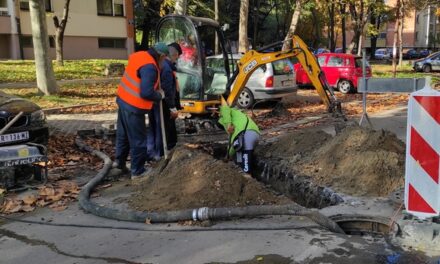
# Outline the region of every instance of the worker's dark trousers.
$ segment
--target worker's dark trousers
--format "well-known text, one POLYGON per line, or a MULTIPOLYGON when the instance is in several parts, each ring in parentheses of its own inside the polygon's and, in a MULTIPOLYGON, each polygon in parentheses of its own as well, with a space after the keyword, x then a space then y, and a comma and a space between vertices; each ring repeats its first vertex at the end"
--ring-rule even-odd
POLYGON ((118 113, 116 143, 116 160, 120 165, 125 165, 129 152, 131 157, 131 171, 132 175, 137 175, 142 174, 145 170, 144 166, 147 158, 147 128, 145 122, 145 114, 136 114, 126 110, 119 108, 118 113))
POLYGON ((176 120, 172 118, 171 117, 171 112, 168 107, 164 106, 164 118, 166 131, 167 143, 168 150, 170 150, 177 145, 177 137, 176 120))
POLYGON ((160 113, 160 107, 159 103, 154 103, 153 107, 150 112, 148 116, 149 121, 147 145, 148 160, 155 160, 160 158, 163 154, 163 147, 161 130, 160 113))
MULTIPOLYGON (((163 150, 163 146, 161 126, 160 119, 160 105, 155 103, 152 110, 150 111, 149 116, 148 141, 147 139, 148 155, 148 160, 154 160, 164 155, 163 150)), ((167 139, 167 146, 168 150, 174 147, 177 143, 177 133, 176 129, 175 120, 170 118, 170 111, 164 102, 164 114, 165 132, 167 139)))
POLYGON ((242 150, 236 152, 236 163, 239 164, 245 173, 253 174, 254 164, 254 158, 253 153, 259 139, 259 134, 256 132, 252 130, 247 130, 243 135, 236 140, 242 140, 242 150))

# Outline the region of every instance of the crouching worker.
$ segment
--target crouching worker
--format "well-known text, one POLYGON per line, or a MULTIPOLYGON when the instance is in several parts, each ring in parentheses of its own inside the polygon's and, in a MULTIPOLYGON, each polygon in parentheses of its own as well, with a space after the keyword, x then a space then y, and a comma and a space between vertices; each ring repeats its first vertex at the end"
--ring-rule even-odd
POLYGON ((235 156, 235 162, 240 165, 244 172, 252 175, 253 171, 253 153, 260 136, 260 132, 258 127, 255 122, 244 113, 237 109, 226 106, 220 106, 220 115, 219 122, 225 129, 229 136, 228 156, 231 157, 235 156))

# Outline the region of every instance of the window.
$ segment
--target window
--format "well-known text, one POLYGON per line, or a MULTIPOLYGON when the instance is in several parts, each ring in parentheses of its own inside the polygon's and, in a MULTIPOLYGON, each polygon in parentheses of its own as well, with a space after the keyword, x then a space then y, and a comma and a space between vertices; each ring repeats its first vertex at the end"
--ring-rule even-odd
POLYGON ((103 38, 99 38, 98 40, 98 44, 99 48, 108 48, 121 49, 125 49, 125 43, 126 43, 125 39, 104 38, 103 38))
POLYGON ((285 75, 292 74, 293 72, 293 66, 289 60, 285 59, 286 60, 281 60, 275 61, 272 63, 274 76, 275 75, 285 75))
POLYGON ((383 33, 379 33, 378 38, 383 39, 385 39, 387 37, 387 33, 385 32, 381 32, 383 33))
POLYGON ((419 14, 417 14, 416 19, 416 23, 419 24, 419 14))
MULTIPOLYGON (((23 10, 29 10, 29 0, 20 0, 20 9, 23 10)), ((51 12, 52 11, 52 7, 51 0, 45 0, 45 9, 47 12, 51 12)))
POLYGON ((53 37, 49 37, 49 47, 51 48, 55 48, 55 38, 53 37))
POLYGON ((415 32, 415 40, 418 41, 418 33, 420 32, 415 32))
POLYGON ((32 48, 33 46, 32 36, 22 36, 21 40, 23 48, 32 48))
POLYGON ((122 0, 97 0, 97 15, 116 16, 124 16, 124 1, 122 0))
POLYGON ((114 9, 114 16, 124 16, 124 9, 123 0, 112 0, 115 2, 113 3, 114 9))
MULTIPOLYGON (((21 39, 21 41, 23 48, 33 48, 33 41, 32 36, 22 36, 21 39)), ((54 37, 50 36, 49 39, 49 47, 51 48, 55 48, 55 41, 54 37)))
POLYGON ((339 57, 331 56, 328 61, 327 66, 335 66, 337 67, 342 66, 344 65, 344 61, 343 59, 339 57))
POLYGON ((320 66, 324 66, 325 64, 326 56, 321 56, 319 57, 318 58, 318 63, 320 66))
POLYGON ((7 10, 7 0, 0 0, 0 10, 5 9, 7 10))

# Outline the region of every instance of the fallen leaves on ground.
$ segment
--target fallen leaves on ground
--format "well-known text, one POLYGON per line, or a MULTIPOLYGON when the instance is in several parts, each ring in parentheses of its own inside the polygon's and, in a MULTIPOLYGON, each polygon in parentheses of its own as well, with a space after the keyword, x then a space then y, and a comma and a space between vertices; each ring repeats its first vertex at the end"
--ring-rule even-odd
MULTIPOLYGON (((271 110, 267 110, 267 109, 254 111, 254 117, 258 124, 263 129, 271 128, 286 123, 312 116, 316 116, 326 114, 327 110, 325 106, 319 99, 317 93, 313 90, 299 90, 298 93, 299 99, 292 102, 285 103, 286 112, 277 116, 271 115, 271 110)), ((408 99, 408 94, 387 94, 368 94, 367 99, 367 110, 368 114, 372 114, 387 110, 393 109, 406 104, 408 99)), ((359 117, 362 113, 362 94, 346 94, 336 93, 337 98, 341 101, 343 113, 348 117, 359 117)))
MULTIPOLYGON (((102 160, 94 156, 87 152, 81 150, 76 146, 75 141, 76 136, 65 134, 55 134, 50 136, 49 141, 48 149, 49 167, 51 168, 60 167, 75 166, 75 167, 84 165, 92 168, 93 169, 100 169, 102 166, 102 160)), ((115 148, 112 141, 96 138, 89 138, 84 140, 86 144, 97 150, 104 152, 112 158, 114 157, 115 148)))
POLYGON ((2 206, 0 211, 3 213, 8 214, 20 212, 28 212, 33 211, 37 207, 44 207, 49 205, 49 209, 50 208, 55 211, 62 211, 66 209, 69 202, 76 200, 80 191, 79 187, 75 182, 63 180, 40 187, 37 194, 32 194, 21 197, 12 197, 6 198, 2 206))

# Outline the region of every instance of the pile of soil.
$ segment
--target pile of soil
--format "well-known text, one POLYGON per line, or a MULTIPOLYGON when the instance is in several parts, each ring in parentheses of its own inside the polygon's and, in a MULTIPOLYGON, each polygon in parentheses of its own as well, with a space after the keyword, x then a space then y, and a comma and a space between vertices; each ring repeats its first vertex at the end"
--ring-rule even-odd
POLYGON ((254 179, 245 177, 241 170, 231 162, 227 163, 216 159, 207 153, 197 149, 186 146, 182 146, 176 148, 168 164, 162 172, 156 171, 149 179, 142 183, 138 191, 130 198, 128 202, 131 207, 137 210, 162 211, 204 207, 234 207, 250 205, 277 204, 285 204, 292 201, 283 196, 278 196, 265 188, 263 185, 254 179))
POLYGON ((317 184, 330 187, 337 191, 350 195, 361 196, 386 196, 404 185, 405 144, 393 134, 382 130, 376 131, 356 126, 346 128, 334 137, 316 128, 311 128, 285 135, 278 141, 258 151, 262 156, 270 161, 281 163, 296 173, 312 177, 317 184))

